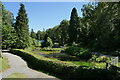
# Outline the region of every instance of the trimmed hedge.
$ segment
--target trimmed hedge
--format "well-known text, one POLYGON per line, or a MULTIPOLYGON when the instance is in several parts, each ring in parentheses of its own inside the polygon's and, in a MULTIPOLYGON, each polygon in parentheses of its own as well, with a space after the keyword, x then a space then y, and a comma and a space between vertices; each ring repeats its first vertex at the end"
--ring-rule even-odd
POLYGON ((67 65, 51 61, 48 60, 40 56, 27 52, 23 50, 17 49, 13 49, 15 50, 10 50, 11 53, 19 56, 23 58, 23 59, 27 61, 28 65, 30 65, 28 64, 32 65, 32 68, 39 70, 41 70, 47 72, 56 76, 62 79, 67 80, 86 80, 90 79, 95 80, 114 80, 112 79, 116 80, 116 76, 119 74, 115 71, 111 70, 100 69, 94 68, 94 69, 86 67, 81 67, 81 66, 79 67, 67 65))

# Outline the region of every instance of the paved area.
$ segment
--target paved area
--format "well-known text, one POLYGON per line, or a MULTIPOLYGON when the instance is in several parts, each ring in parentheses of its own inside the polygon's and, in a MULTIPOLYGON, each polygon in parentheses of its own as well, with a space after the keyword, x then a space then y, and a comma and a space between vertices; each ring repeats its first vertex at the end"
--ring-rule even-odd
POLYGON ((10 75, 17 72, 19 73, 23 73, 24 74, 29 78, 52 78, 53 79, 54 78, 56 80, 61 80, 59 79, 58 79, 52 76, 50 76, 44 73, 33 70, 28 67, 26 62, 18 56, 11 54, 7 52, 4 52, 3 55, 7 57, 9 62, 10 68, 4 72, 2 72, 2 78, 5 78, 10 75))

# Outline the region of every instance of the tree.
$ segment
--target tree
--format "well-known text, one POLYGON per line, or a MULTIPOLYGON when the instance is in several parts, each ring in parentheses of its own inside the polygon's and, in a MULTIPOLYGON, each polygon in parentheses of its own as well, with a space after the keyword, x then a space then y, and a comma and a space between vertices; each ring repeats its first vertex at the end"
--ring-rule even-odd
MULTIPOLYGON (((91 34, 90 31, 93 25, 91 24, 95 24, 93 19, 94 19, 93 15, 95 14, 93 13, 94 11, 95 6, 89 3, 90 4, 87 4, 83 5, 82 9, 81 9, 83 16, 82 18, 81 16, 80 23, 81 21, 80 25, 81 29, 80 30, 80 35, 79 40, 81 41, 81 45, 85 47, 87 46, 87 48, 90 43, 90 41, 93 41, 91 40, 94 36, 94 32, 91 31, 91 34)), ((93 44, 93 43, 92 42, 92 44, 93 44)))
POLYGON ((32 28, 31 30, 31 37, 35 39, 36 39, 36 34, 32 28))
POLYGON ((37 31, 36 35, 36 39, 39 40, 41 39, 41 31, 39 31, 41 30, 37 31))
POLYGON ((65 20, 62 20, 59 27, 59 33, 61 37, 60 41, 61 40, 59 43, 62 45, 63 45, 68 42, 68 34, 67 30, 68 32, 69 21, 65 20))
POLYGON ((13 21, 14 17, 13 19, 13 14, 9 11, 7 11, 3 5, 1 4, 3 3, 0 3, 0 7, 2 10, 1 14, 2 12, 2 16, 0 20, 2 20, 1 26, 2 24, 1 28, 2 26, 2 31, 1 30, 0 32, 2 32, 2 46, 3 50, 5 48, 6 49, 11 48, 15 48, 16 36, 15 32, 13 26, 12 28, 13 21))
POLYGON ((76 42, 77 38, 78 30, 79 27, 77 26, 79 25, 78 20, 78 16, 76 8, 73 8, 71 14, 70 21, 70 25, 68 29, 69 39, 70 44, 71 43, 76 42))
POLYGON ((53 45, 52 39, 49 37, 47 37, 47 40, 48 46, 52 47, 53 45))
POLYGON ((118 32, 119 32, 119 28, 117 28, 117 24, 120 25, 118 24, 119 20, 119 5, 116 3, 112 3, 106 2, 108 3, 98 3, 96 7, 95 8, 89 5, 85 6, 84 6, 83 10, 84 15, 83 19, 85 20, 82 22, 86 22, 83 24, 87 26, 85 27, 88 29, 85 29, 87 33, 86 38, 83 42, 86 43, 88 43, 84 45, 95 51, 108 52, 110 52, 118 50, 119 47, 116 45, 120 44, 120 39, 118 35, 119 35, 118 32), (85 41, 86 39, 87 41, 87 42, 85 41), (88 13, 85 13, 86 12, 88 13))
MULTIPOLYGON (((0 35, 3 35, 2 34, 2 2, 0 2, 0 35)), ((2 37, 0 36, 0 50, 2 46, 2 37)), ((1 53, 0 56, 1 58, 1 53)))
POLYGON ((42 47, 48 47, 48 46, 52 47, 53 45, 52 39, 49 37, 48 38, 48 33, 46 33, 44 37, 44 42, 42 43, 42 47))
POLYGON ((43 31, 38 30, 36 34, 36 39, 39 40, 43 40, 45 35, 45 32, 43 31))
POLYGON ((57 42, 59 42, 60 44, 61 39, 59 27, 59 25, 58 25, 54 27, 46 30, 46 32, 51 39, 52 39, 54 43, 57 42))
POLYGON ((29 46, 29 31, 28 20, 25 8, 25 7, 21 2, 19 12, 18 13, 18 17, 17 15, 16 20, 15 28, 17 35, 18 39, 17 37, 17 46, 16 44, 17 48, 23 49, 29 46))

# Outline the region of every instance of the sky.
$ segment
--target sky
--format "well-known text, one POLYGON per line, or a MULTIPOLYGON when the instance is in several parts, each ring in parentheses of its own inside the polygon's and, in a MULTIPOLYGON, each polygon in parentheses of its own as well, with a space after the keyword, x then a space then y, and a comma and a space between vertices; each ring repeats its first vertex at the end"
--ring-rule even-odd
MULTIPOLYGON (((23 2, 23 3, 25 6, 26 11, 28 15, 29 23, 29 27, 30 31, 31 29, 35 29, 34 30, 36 33, 39 29, 40 30, 42 31, 44 27, 45 30, 49 28, 51 28, 55 26, 60 24, 60 23, 63 19, 70 20, 70 18, 71 12, 74 7, 76 8, 79 16, 80 18, 82 15, 81 9, 83 5, 83 4, 87 4, 89 2, 23 2)), ((20 2, 3 2, 4 7, 5 5, 6 10, 8 10, 13 13, 14 17, 16 17, 19 9, 20 7, 20 2)))

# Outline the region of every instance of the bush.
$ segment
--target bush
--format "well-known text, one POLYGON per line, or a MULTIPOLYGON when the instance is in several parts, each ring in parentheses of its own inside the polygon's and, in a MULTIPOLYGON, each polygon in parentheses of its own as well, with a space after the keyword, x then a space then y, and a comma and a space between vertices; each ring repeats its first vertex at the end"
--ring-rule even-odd
POLYGON ((90 60, 97 62, 107 62, 111 59, 105 56, 99 56, 93 55, 91 59, 90 60))
POLYGON ((59 61, 59 63, 54 61, 50 61, 46 58, 30 53, 23 50, 15 49, 14 50, 10 50, 10 52, 17 55, 21 57, 25 60, 28 61, 26 62, 32 66, 32 68, 39 70, 45 71, 57 76, 58 77, 65 80, 81 80, 79 79, 86 80, 90 79, 95 80, 114 80, 112 79, 116 80, 113 78, 116 78, 117 74, 117 72, 109 70, 102 69, 92 68, 94 69, 87 67, 86 68, 79 66, 81 67, 72 66, 60 63, 59 61))
POLYGON ((42 47, 52 47, 53 45, 52 39, 49 37, 47 37, 47 41, 45 41, 42 43, 42 47))
POLYGON ((88 49, 81 48, 76 46, 73 46, 69 47, 63 51, 61 51, 67 54, 68 54, 79 57, 83 59, 88 59, 92 57, 92 55, 89 51, 88 49))

